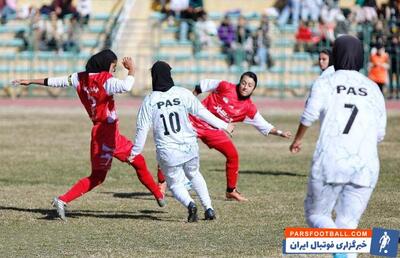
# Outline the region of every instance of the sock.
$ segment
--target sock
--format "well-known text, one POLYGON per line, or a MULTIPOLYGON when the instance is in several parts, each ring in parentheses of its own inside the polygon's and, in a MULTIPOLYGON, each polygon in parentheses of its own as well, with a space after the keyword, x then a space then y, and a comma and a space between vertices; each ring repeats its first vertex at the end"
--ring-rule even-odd
POLYGON ((193 189, 199 197, 202 205, 205 210, 209 209, 207 208, 212 208, 211 201, 206 182, 205 182, 204 178, 200 172, 197 172, 191 180, 193 189))
POLYGON ((157 176, 158 178, 158 182, 161 183, 165 182, 165 178, 163 173, 160 167, 158 166, 157 176))
POLYGON ((63 195, 59 196, 59 199, 65 202, 66 203, 68 203, 83 195, 91 190, 95 187, 103 182, 105 178, 108 171, 96 170, 95 169, 89 177, 82 178, 63 195))
POLYGON ((132 163, 130 163, 135 169, 138 177, 141 183, 153 194, 156 199, 160 199, 164 198, 153 178, 147 167, 144 157, 141 155, 137 155, 134 159, 132 163))

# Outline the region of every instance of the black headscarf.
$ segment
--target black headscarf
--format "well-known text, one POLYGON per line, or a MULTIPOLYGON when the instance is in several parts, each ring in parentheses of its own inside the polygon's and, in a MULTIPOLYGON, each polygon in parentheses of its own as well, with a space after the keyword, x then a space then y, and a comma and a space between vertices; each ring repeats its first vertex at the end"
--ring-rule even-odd
POLYGON ((158 91, 165 92, 169 90, 170 88, 174 86, 174 82, 171 76, 171 69, 172 69, 169 64, 163 61, 158 61, 153 64, 153 65, 151 69, 152 83, 152 87, 153 91, 158 91))
POLYGON ((86 72, 91 73, 98 73, 104 71, 109 71, 111 63, 115 62, 117 59, 117 57, 115 53, 109 49, 105 49, 94 55, 90 57, 86 65, 86 72))
POLYGON ((340 70, 354 70, 359 71, 363 67, 364 57, 363 45, 359 39, 353 36, 347 35, 343 35, 345 36, 341 36, 335 40, 333 48, 333 62, 335 71, 340 70))

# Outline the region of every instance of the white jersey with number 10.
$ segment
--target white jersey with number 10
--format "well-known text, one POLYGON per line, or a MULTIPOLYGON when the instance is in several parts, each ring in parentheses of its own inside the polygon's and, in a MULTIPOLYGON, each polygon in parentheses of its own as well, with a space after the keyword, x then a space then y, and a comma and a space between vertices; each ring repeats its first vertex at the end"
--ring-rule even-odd
POLYGON ((140 153, 143 149, 147 133, 151 126, 153 126, 153 135, 156 147, 158 163, 168 166, 175 166, 181 164, 198 156, 198 150, 197 137, 188 117, 189 113, 200 117, 208 122, 216 128, 226 129, 228 124, 216 117, 204 107, 198 99, 188 90, 184 88, 174 86, 166 92, 154 91, 144 99, 143 103, 139 111, 137 121, 137 129, 135 143, 132 152, 134 155, 140 153))

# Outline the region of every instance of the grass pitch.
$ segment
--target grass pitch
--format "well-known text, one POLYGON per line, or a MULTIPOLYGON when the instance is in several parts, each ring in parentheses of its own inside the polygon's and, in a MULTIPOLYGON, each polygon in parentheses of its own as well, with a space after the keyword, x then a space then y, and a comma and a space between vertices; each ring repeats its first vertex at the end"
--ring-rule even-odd
MULTIPOLYGON (((223 156, 214 150, 210 150, 201 142, 201 170, 207 182, 217 216, 217 221, 202 221, 192 224, 186 223, 186 209, 171 197, 167 197, 168 204, 166 208, 159 208, 153 198, 138 180, 132 168, 115 160, 104 184, 69 204, 66 223, 54 218, 55 214, 50 204, 52 198, 65 192, 80 178, 90 173, 89 152, 91 123, 81 107, 45 108, 4 107, 0 108, 0 257, 64 256, 69 257, 186 257, 200 256, 241 257, 247 256, 260 257, 281 257, 284 227, 306 226, 303 214, 303 204, 309 167, 318 132, 318 126, 314 125, 305 138, 302 152, 296 156, 288 152, 290 141, 272 136, 264 137, 250 126, 240 124, 236 127, 234 139, 240 155, 240 167, 239 190, 252 201, 247 203, 225 202, 224 197, 226 185, 223 156)), ((400 113, 389 114, 387 135, 380 147, 381 169, 379 182, 360 224, 360 228, 382 227, 400 230, 400 171, 400 113)), ((297 127, 300 111, 288 114, 268 112, 264 113, 269 121, 280 128, 289 129, 294 133, 297 127)), ((121 132, 130 138, 134 135, 136 109, 119 108, 121 132)), ((156 173, 155 150, 150 133, 144 153, 150 170, 156 173)), ((201 209, 199 218, 204 218, 201 209)))

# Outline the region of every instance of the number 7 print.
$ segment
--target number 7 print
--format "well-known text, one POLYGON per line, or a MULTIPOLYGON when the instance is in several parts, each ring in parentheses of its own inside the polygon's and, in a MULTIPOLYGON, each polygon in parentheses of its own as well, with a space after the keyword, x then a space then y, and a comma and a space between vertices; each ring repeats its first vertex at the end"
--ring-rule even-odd
POLYGON ((356 105, 350 104, 345 104, 344 108, 349 108, 353 111, 352 112, 347 123, 343 132, 343 134, 348 134, 354 121, 356 116, 358 112, 358 109, 356 105))

